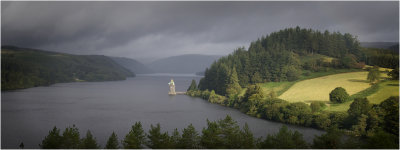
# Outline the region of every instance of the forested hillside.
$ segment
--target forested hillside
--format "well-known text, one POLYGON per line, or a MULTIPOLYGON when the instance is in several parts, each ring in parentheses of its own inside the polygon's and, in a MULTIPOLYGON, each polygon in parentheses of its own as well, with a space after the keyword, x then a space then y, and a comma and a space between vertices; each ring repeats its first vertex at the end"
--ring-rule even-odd
POLYGON ((7 90, 20 89, 45 85, 63 82, 86 81, 122 80, 130 76, 134 76, 134 74, 116 63, 108 57, 99 55, 75 55, 31 49, 8 46, 2 46, 1 55, 1 84, 2 90, 7 90))
POLYGON ((295 81, 306 71, 320 71, 329 68, 362 68, 363 55, 358 41, 355 37, 348 33, 344 34, 337 32, 332 33, 328 31, 322 32, 310 29, 302 29, 298 27, 295 28, 289 28, 272 33, 251 43, 248 49, 239 48, 228 56, 220 58, 217 62, 213 63, 210 68, 206 69, 205 73, 205 77, 200 80, 199 87, 202 90, 213 90, 218 94, 223 95, 236 94, 234 93, 227 93, 227 91, 239 91, 228 88, 239 89, 231 79, 236 76, 241 87, 245 87, 249 84, 264 82, 295 81), (303 61, 302 57, 311 56, 315 54, 320 54, 331 57, 329 61, 322 58, 318 59, 312 59, 308 61, 303 61))

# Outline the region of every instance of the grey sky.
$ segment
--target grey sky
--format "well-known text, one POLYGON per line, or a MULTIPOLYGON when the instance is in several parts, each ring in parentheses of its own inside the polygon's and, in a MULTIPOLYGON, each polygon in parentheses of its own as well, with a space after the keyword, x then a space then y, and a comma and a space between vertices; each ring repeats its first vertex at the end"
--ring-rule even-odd
POLYGON ((297 26, 322 30, 339 31, 343 33, 350 33, 357 36, 360 41, 384 41, 391 42, 399 40, 399 2, 390 2, 1 2, 1 28, 2 44, 14 45, 22 47, 38 48, 47 50, 77 54, 99 54, 113 56, 122 56, 136 59, 147 62, 157 58, 186 54, 207 54, 226 55, 239 46, 248 46, 250 42, 262 36, 284 28, 297 26))

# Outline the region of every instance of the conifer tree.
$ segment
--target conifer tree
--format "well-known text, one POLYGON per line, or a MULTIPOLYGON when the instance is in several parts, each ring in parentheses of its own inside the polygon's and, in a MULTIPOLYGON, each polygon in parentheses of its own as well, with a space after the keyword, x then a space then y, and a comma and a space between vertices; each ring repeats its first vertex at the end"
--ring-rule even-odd
POLYGON ((84 149, 98 149, 99 147, 99 145, 98 145, 96 140, 91 133, 90 130, 88 130, 86 136, 86 137, 81 140, 81 148, 84 149))
POLYGON ((241 91, 241 87, 239 83, 239 80, 237 75, 236 68, 233 68, 231 74, 230 74, 228 83, 226 91, 227 95, 227 96, 232 97, 240 93, 241 91))
POLYGON ((179 148, 188 149, 192 149, 199 148, 200 137, 199 136, 197 132, 192 124, 191 123, 188 127, 183 129, 182 137, 181 138, 179 142, 179 148))
POLYGON ((137 149, 142 148, 142 144, 146 143, 145 142, 145 134, 143 130, 142 126, 140 122, 136 122, 132 127, 128 134, 127 134, 122 142, 125 149, 137 149))
POLYGON ((62 144, 61 148, 68 149, 78 149, 80 146, 80 134, 78 128, 74 125, 71 127, 67 127, 63 133, 62 140, 62 144))
POLYGON ((179 148, 179 142, 181 139, 181 137, 179 133, 177 128, 175 128, 173 133, 172 134, 170 138, 171 146, 171 148, 179 148))
POLYGON ((149 148, 157 149, 166 148, 170 148, 171 146, 168 134, 167 132, 163 133, 161 133, 161 130, 159 122, 155 127, 152 125, 151 124, 151 128, 148 133, 150 133, 147 136, 149 140, 147 143, 147 146, 151 147, 149 148))
POLYGON ((54 127, 44 139, 40 145, 39 143, 40 148, 45 149, 57 149, 61 148, 62 140, 62 136, 60 136, 60 130, 55 127, 57 126, 54 126, 54 127))
POLYGON ((193 79, 190 86, 187 90, 188 91, 193 91, 197 90, 197 88, 196 81, 193 79))
POLYGON ((110 136, 105 147, 105 149, 118 149, 120 148, 117 135, 116 135, 114 131, 110 136))

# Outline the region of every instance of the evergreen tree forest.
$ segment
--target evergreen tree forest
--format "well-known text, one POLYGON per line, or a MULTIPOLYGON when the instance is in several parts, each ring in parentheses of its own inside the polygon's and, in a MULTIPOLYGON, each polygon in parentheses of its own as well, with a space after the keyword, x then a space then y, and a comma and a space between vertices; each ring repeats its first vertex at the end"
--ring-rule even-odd
MULTIPOLYGON (((259 83, 271 82, 294 81, 302 79, 310 72, 324 72, 328 70, 337 70, 341 69, 363 71, 362 69, 366 63, 373 66, 368 77, 369 82, 373 82, 379 79, 379 70, 377 66, 395 69, 387 74, 393 80, 398 79, 398 56, 395 52, 365 48, 360 47, 358 40, 351 34, 327 31, 323 32, 296 27, 282 30, 261 38, 251 43, 247 51, 244 47, 236 49, 233 53, 214 62, 210 67, 205 70, 205 74, 198 84, 198 90, 189 90, 187 95, 203 98, 209 102, 235 108, 251 116, 291 124, 322 129, 327 131, 327 134, 315 138, 313 148, 358 148, 363 147, 367 148, 386 147, 398 148, 399 140, 398 127, 399 97, 391 97, 378 104, 370 104, 365 95, 348 95, 345 90, 339 88, 331 92, 330 98, 334 103, 345 103, 353 100, 348 111, 321 111, 325 105, 318 102, 313 102, 309 105, 303 102, 290 102, 277 98, 275 91, 264 93, 259 83), (331 61, 316 59, 306 60, 316 55, 322 55, 331 58, 331 61), (343 141, 342 133, 346 134, 349 140, 343 141), (375 138, 387 139, 387 141, 379 142, 375 138)), ((282 148, 277 146, 289 145, 293 143, 284 143, 276 145, 267 141, 262 143, 265 147, 282 148)), ((295 144, 298 148, 302 148, 301 144, 295 144)), ((285 133, 289 135, 295 135, 295 133, 285 133)), ((280 138, 271 136, 270 138, 280 138)), ((377 87, 373 85, 372 89, 377 87)))
MULTIPOLYGON (((161 125, 151 126, 148 132, 144 131, 140 122, 136 122, 130 131, 126 134, 124 139, 119 142, 118 137, 114 132, 110 135, 104 148, 107 149, 117 149, 121 148, 126 149, 149 148, 156 149, 204 149, 253 149, 257 148, 268 149, 295 149, 318 148, 344 148, 348 149, 357 148, 398 148, 398 141, 396 141, 396 136, 388 133, 383 130, 380 130, 372 136, 368 137, 351 137, 343 138, 346 133, 333 127, 328 129, 326 133, 318 136, 315 136, 312 143, 307 143, 300 132, 289 130, 284 124, 276 134, 268 134, 262 137, 255 137, 246 122, 244 126, 240 127, 237 122, 228 115, 223 119, 212 121, 207 120, 207 125, 200 131, 195 129, 192 123, 183 129, 181 133, 176 129, 170 134, 167 132, 161 132, 161 125)), ((88 131, 85 138, 80 139, 79 129, 74 126, 66 128, 61 135, 60 130, 54 127, 38 146, 44 149, 75 149, 79 148, 84 149, 92 149, 101 148, 101 145, 98 145, 95 137, 88 131)))
POLYGON ((218 60, 205 70, 205 77, 200 80, 199 87, 200 90, 213 90, 220 95, 230 95, 227 92, 228 82, 230 82, 230 76, 237 76, 239 85, 244 88, 249 84, 264 82, 270 82, 291 81, 298 80, 303 70, 317 71, 315 66, 337 68, 363 68, 363 54, 359 42, 355 37, 348 33, 342 34, 338 32, 330 32, 328 31, 322 32, 310 29, 297 28, 289 28, 272 33, 251 43, 247 51, 244 47, 237 49, 231 54, 218 60), (301 63, 300 57, 312 54, 319 54, 335 58, 330 62, 325 62, 318 60, 313 62, 301 63))

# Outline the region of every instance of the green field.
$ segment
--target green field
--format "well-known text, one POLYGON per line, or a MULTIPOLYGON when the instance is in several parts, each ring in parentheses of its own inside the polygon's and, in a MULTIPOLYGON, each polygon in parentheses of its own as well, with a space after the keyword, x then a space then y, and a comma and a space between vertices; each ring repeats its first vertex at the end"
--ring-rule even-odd
POLYGON ((261 87, 264 93, 268 94, 272 91, 273 91, 278 95, 280 95, 290 88, 295 82, 270 82, 266 83, 261 83, 259 84, 261 87))
MULTIPOLYGON (((391 96, 399 96, 399 81, 397 80, 389 80, 387 81, 383 81, 379 83, 378 84, 376 89, 366 89, 366 90, 359 93, 357 93, 361 96, 366 96, 370 103, 374 104, 378 104, 380 103, 391 96)), ((330 107, 328 107, 324 110, 329 111, 346 111, 349 109, 350 105, 353 101, 352 100, 341 104, 330 104, 330 107)))
POLYGON ((291 102, 295 102, 324 101, 329 101, 329 94, 333 89, 337 87, 341 87, 345 88, 349 95, 355 94, 371 86, 366 80, 368 72, 362 71, 364 72, 359 72, 343 73, 332 75, 315 78, 302 81, 296 83, 285 92, 278 97, 285 100, 291 102))
POLYGON ((375 93, 367 97, 370 102, 371 103, 378 104, 380 103, 391 96, 399 96, 399 84, 398 80, 390 80, 392 81, 388 81, 381 83, 383 84, 379 84, 379 90, 375 93))

